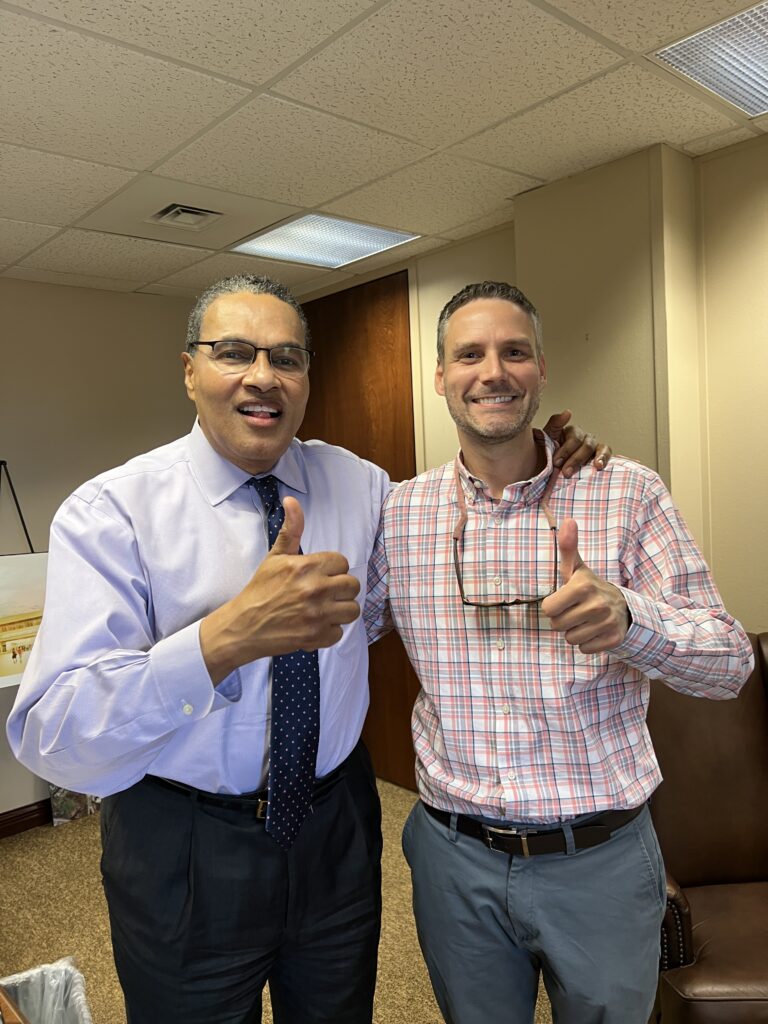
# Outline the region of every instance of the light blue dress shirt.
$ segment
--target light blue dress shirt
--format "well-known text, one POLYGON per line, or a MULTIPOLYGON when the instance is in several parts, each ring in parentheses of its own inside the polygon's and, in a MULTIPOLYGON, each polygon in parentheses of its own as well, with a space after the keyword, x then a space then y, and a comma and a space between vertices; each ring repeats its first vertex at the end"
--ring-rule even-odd
MULTIPOLYGON (((258 495, 247 483, 249 475, 214 452, 197 423, 188 436, 138 457, 83 484, 60 508, 52 523, 43 621, 6 728, 13 752, 31 771, 59 786, 102 796, 130 787, 148 773, 174 779, 210 792, 242 793, 265 786, 270 720, 270 658, 256 660, 231 673, 214 690, 198 643, 200 619, 242 590, 268 551, 266 525, 258 495)), ((338 447, 295 439, 271 472, 278 478, 280 494, 296 496, 304 510, 303 552, 334 550, 343 553, 361 584, 359 602, 364 600, 367 568, 389 479, 381 469, 338 447)), ((329 773, 350 753, 359 738, 368 704, 368 655, 362 618, 345 627, 342 641, 318 653, 321 679, 321 730, 317 763, 318 777, 329 773)))

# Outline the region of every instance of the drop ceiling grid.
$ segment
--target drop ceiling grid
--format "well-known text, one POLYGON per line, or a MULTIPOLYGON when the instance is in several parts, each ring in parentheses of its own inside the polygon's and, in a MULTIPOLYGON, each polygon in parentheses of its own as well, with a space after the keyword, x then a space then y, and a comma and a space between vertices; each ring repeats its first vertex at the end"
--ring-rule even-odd
POLYGON ((59 231, 58 227, 0 218, 0 265, 10 265, 44 242, 59 231))
POLYGON ((617 43, 640 54, 656 49, 667 43, 686 36, 743 10, 750 5, 740 0, 554 0, 546 6, 556 8, 617 43))
POLYGON ((274 262, 232 253, 220 253, 185 269, 157 279, 152 283, 200 290, 222 278, 242 273, 266 274, 278 280, 289 288, 318 276, 318 268, 304 265, 274 262))
POLYGON ((408 0, 395 0, 359 26, 349 31, 273 86, 275 92, 434 147, 445 145, 498 120, 501 113, 520 110, 616 64, 622 56, 523 0, 444 0, 415 4, 408 0))
POLYGON ((139 282, 147 282, 193 264, 209 255, 207 250, 119 235, 69 229, 21 261, 20 266, 44 270, 104 277, 126 277, 139 282))
POLYGON ((263 94, 243 107, 158 167, 157 173, 170 177, 230 190, 275 201, 310 207, 320 204, 382 174, 418 159, 429 152, 426 148, 291 102, 263 94))
MULTIPOLYGON (((667 71, 643 70, 644 52, 751 6, 727 0, 386 0, 259 0, 257 23, 251 0, 234 0, 214 15, 204 0, 176 0, 152 6, 136 0, 22 0, 17 4, 0 3, 0 29, 4 42, 0 125, 0 216, 14 223, 0 265, 20 258, 25 265, 2 270, 5 276, 41 275, 40 280, 131 290, 155 279, 142 260, 139 276, 132 250, 109 247, 109 268, 92 262, 59 270, 32 268, 38 252, 54 252, 64 234, 47 243, 34 226, 67 228, 110 206, 136 177, 132 170, 158 166, 158 176, 285 205, 274 214, 317 208, 423 234, 429 248, 502 224, 513 217, 509 195, 664 140, 698 155, 768 130, 768 116, 747 123, 667 71), (266 81, 274 91, 255 97, 254 86, 266 81)), ((263 263, 290 277, 296 289, 332 279, 320 270, 263 263)), ((162 265, 158 287, 183 290, 198 286, 167 281, 182 265, 162 265)), ((197 263, 201 281, 210 268, 248 257, 220 255, 197 263)), ((194 252, 198 238, 190 232, 189 244, 153 243, 170 251, 194 252)), ((106 222, 101 230, 131 231, 106 222)), ((394 249, 391 263, 408 257, 394 249)), ((387 266, 387 253, 374 259, 387 266)))
POLYGON ((286 4, 284 0, 260 0, 257 6, 250 0, 231 0, 212 9, 210 0, 165 0, 161 3, 138 3, 133 0, 112 0, 98 5, 89 0, 20 0, 16 5, 36 14, 58 19, 73 26, 197 66, 202 69, 257 85, 275 76, 370 9, 376 0, 303 0, 299 3, 286 4))
POLYGON ((130 171, 0 142, 0 216, 38 223, 46 223, 64 226, 83 215, 132 180, 135 175, 130 171))
POLYGON ((3 102, 0 108, 0 136, 4 141, 46 149, 84 159, 136 169, 147 167, 248 96, 249 91, 205 74, 126 50, 121 46, 0 9, 0 33, 4 41, 3 76, 3 102))
POLYGON ((496 166, 511 166, 541 178, 552 180, 614 159, 658 142, 681 145, 691 139, 734 127, 731 120, 705 102, 679 90, 672 84, 634 65, 627 65, 602 77, 455 147, 456 153, 487 161, 496 166))
POLYGON ((685 144, 684 149, 689 155, 696 156, 703 155, 721 148, 754 138, 756 133, 749 128, 743 127, 738 127, 712 135, 708 135, 685 144))
POLYGON ((26 268, 17 265, 8 269, 3 273, 3 277, 60 285, 124 292, 130 292, 135 290, 143 283, 122 275, 118 278, 111 278, 26 268))
POLYGON ((327 205, 325 211, 399 229, 409 230, 422 234, 443 234, 450 229, 471 219, 477 219, 506 206, 509 197, 536 184, 535 180, 501 169, 479 164, 450 154, 437 154, 413 166, 408 167, 327 205))

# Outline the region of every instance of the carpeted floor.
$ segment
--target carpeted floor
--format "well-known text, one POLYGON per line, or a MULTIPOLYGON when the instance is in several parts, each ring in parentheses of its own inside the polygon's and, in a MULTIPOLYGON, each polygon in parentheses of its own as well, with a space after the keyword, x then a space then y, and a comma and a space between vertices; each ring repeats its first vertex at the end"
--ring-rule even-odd
MULTIPOLYGON (((97 815, 56 827, 41 827, 0 841, 0 978, 72 955, 85 976, 87 997, 94 1024, 125 1024, 120 991, 112 962, 107 916, 99 876, 100 845, 97 815)), ((374 1024, 441 1024, 442 1019, 434 1001, 418 946, 410 908, 410 876, 400 848, 400 831, 415 798, 411 792, 380 781, 383 812, 384 850, 384 909, 377 992, 374 1015, 374 1024)), ((551 1018, 546 998, 540 998, 535 1024, 550 1024, 551 1018)), ((268 1002, 265 998, 264 1022, 271 1023, 268 1002)))

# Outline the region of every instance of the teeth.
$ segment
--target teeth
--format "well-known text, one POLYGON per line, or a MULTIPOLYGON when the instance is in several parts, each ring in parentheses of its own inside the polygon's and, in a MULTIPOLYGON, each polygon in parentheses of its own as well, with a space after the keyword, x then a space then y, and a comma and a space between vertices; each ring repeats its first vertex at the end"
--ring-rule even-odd
POLYGON ((480 404, 499 404, 511 402, 515 396, 491 396, 487 397, 476 398, 474 401, 480 404))
POLYGON ((277 416, 279 411, 272 406, 254 403, 249 403, 239 407, 240 411, 246 413, 267 413, 273 416, 277 416))

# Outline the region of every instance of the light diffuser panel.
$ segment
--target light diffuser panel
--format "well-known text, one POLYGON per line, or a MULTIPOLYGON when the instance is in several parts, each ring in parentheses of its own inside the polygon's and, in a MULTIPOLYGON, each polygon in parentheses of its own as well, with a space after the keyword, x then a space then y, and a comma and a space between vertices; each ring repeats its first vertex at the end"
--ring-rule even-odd
POLYGON ((752 116, 768 112, 768 3, 763 3, 655 53, 658 58, 699 84, 704 86, 752 116))
POLYGON ((330 268, 337 268, 412 240, 420 236, 317 214, 311 214, 284 224, 233 247, 233 251, 274 259, 330 268))

